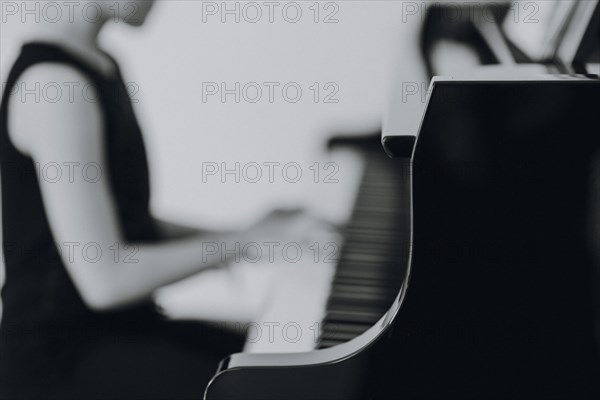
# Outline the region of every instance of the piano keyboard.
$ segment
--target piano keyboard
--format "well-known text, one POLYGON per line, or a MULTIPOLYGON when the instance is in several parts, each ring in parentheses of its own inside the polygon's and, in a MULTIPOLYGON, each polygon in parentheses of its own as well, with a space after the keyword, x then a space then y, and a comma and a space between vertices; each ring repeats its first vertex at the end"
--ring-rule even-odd
POLYGON ((303 257, 299 263, 236 263, 227 270, 221 269, 208 271, 164 288, 157 292, 155 301, 168 319, 215 321, 247 334, 244 353, 279 353, 304 352, 336 345, 358 336, 374 324, 388 309, 398 293, 407 265, 407 241, 409 230, 408 188, 405 162, 398 159, 389 159, 385 154, 377 137, 372 140, 363 140, 342 151, 342 158, 337 158, 346 173, 336 189, 338 199, 329 199, 350 216, 342 233, 343 243, 335 255, 335 263, 320 261, 316 263, 312 257, 303 257), (301 332, 296 339, 294 326, 301 332))
POLYGON ((397 295, 405 273, 408 259, 409 227, 410 217, 408 203, 409 197, 406 160, 389 159, 384 153, 378 140, 377 141, 360 147, 366 156, 366 166, 350 221, 344 231, 344 243, 331 287, 317 348, 327 348, 350 340, 368 330, 387 311, 397 295))

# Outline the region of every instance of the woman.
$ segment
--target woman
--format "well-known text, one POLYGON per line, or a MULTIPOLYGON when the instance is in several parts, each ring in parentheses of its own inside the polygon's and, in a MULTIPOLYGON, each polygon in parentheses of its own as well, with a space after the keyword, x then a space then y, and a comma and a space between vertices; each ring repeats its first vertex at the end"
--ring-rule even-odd
POLYGON ((297 221, 294 213, 275 213, 242 233, 203 235, 168 223, 165 231, 151 216, 148 209, 149 192, 148 171, 142 138, 116 61, 97 46, 97 35, 106 22, 115 18, 131 24, 142 24, 153 1, 130 1, 92 2, 102 17, 92 20, 77 10, 67 19, 44 26, 32 42, 25 44, 9 75, 0 111, 0 158, 2 169, 3 236, 7 275, 2 297, 4 310, 0 351, 0 398, 121 399, 199 399, 222 357, 239 350, 244 339, 195 322, 165 322, 154 310, 151 295, 159 287, 222 263, 221 254, 203 254, 203 242, 217 242, 232 250, 237 242, 275 240, 279 223, 297 221), (10 95, 12 89, 42 87, 47 83, 69 85, 75 95, 38 99, 33 96, 10 95), (58 177, 55 168, 60 168, 64 176, 58 177))

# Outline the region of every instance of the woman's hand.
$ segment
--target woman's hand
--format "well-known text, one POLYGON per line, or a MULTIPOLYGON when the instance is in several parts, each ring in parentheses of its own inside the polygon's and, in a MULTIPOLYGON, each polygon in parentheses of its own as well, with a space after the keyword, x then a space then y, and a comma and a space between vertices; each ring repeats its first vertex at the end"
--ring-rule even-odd
MULTIPOLYGON (((277 209, 271 212, 257 222, 248 229, 239 234, 241 248, 248 252, 256 251, 257 246, 262 250, 263 254, 268 253, 266 250, 269 246, 282 248, 280 247, 292 244, 306 248, 316 243, 322 246, 326 243, 334 242, 335 244, 339 245, 342 239, 337 228, 331 223, 315 217, 304 210, 295 208, 297 209, 277 209)), ((253 254, 247 254, 252 259, 255 255, 253 254)))

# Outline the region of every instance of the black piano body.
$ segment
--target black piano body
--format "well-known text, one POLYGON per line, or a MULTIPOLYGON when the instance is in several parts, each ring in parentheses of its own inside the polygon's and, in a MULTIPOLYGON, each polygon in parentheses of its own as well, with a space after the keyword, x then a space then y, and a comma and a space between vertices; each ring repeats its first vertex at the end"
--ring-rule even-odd
POLYGON ((600 81, 583 76, 543 76, 518 79, 433 79, 416 140, 412 132, 391 132, 382 139, 387 153, 405 159, 408 171, 401 185, 408 190, 410 201, 403 203, 410 213, 409 242, 397 244, 408 249, 408 270, 395 300, 381 319, 360 336, 336 346, 305 353, 285 354, 234 354, 223 361, 205 393, 205 399, 287 399, 488 398, 600 398, 600 269, 600 136, 597 132, 599 117, 600 81))

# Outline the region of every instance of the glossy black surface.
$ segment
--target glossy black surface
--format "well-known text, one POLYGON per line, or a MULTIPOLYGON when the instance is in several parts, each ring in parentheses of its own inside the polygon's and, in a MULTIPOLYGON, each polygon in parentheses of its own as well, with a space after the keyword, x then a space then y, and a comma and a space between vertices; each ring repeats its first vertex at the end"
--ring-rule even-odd
POLYGON ((509 398, 513 399, 596 398, 600 395, 600 357, 598 335, 598 299, 600 247, 600 137, 597 133, 600 82, 585 79, 545 78, 516 81, 437 81, 434 87, 414 150, 412 168, 412 240, 397 245, 412 248, 408 277, 388 314, 366 332, 347 343, 308 353, 284 355, 235 354, 228 360, 207 389, 206 399, 219 399, 416 398, 509 398))
POLYGON ((407 293, 394 322, 394 334, 381 351, 383 367, 373 377, 381 399, 395 394, 408 398, 591 398, 600 395, 600 362, 598 334, 598 253, 600 249, 599 222, 594 216, 600 206, 592 190, 600 186, 600 175, 590 173, 595 162, 597 173, 600 151, 597 104, 600 94, 600 81, 438 82, 429 103, 413 156, 413 252, 407 293))

